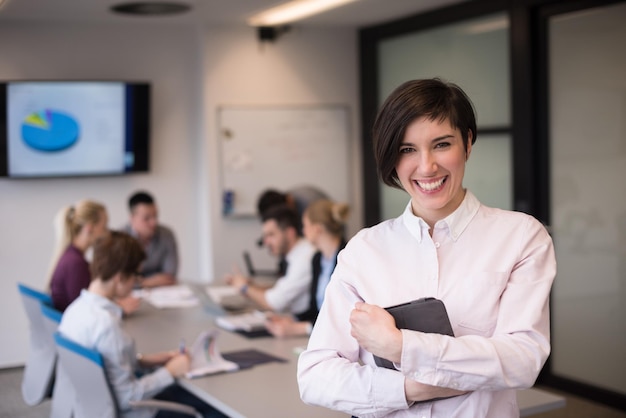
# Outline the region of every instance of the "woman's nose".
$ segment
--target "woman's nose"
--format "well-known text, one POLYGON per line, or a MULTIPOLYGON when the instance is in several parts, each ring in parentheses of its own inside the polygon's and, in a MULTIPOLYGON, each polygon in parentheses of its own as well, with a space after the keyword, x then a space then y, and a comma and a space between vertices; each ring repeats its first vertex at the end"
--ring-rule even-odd
POLYGON ((420 155, 419 165, 418 165, 417 169, 421 174, 426 175, 434 173, 437 171, 437 164, 435 156, 430 152, 422 152, 420 155))

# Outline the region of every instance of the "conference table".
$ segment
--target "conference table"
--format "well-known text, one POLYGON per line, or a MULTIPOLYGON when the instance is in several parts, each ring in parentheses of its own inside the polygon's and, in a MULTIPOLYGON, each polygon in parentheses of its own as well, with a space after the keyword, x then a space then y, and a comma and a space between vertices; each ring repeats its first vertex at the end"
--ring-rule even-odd
MULTIPOLYGON (((226 312, 207 297, 201 285, 193 285, 194 292, 199 296, 200 302, 197 306, 180 308, 158 309, 144 301, 138 311, 123 320, 124 328, 135 340, 138 352, 148 353, 176 349, 183 338, 189 346, 202 332, 211 329, 218 329, 217 346, 222 353, 253 349, 284 359, 286 362, 271 362, 236 371, 217 374, 192 379, 182 378, 178 381, 186 389, 232 418, 274 418, 279 417, 322 418, 349 417, 346 414, 319 407, 307 405, 300 400, 296 376, 298 354, 307 344, 307 337, 278 339, 272 337, 248 338, 239 334, 219 329, 215 322, 217 316, 226 312)), ((528 416, 564 406, 566 401, 563 397, 538 389, 518 390, 518 401, 522 418, 528 416)))

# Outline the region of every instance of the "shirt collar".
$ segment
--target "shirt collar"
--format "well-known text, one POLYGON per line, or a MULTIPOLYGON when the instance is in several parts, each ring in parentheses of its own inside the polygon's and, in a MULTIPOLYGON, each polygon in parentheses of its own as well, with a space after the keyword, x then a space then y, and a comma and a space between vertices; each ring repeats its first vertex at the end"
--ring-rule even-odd
MULTIPOLYGON (((127 224, 127 230, 126 232, 134 238, 139 239, 137 232, 132 228, 130 224, 127 224)), ((155 233, 151 239, 150 238, 150 243, 158 241, 160 235, 160 231, 161 227, 157 226, 155 233)))
POLYGON ((429 227, 427 223, 420 217, 414 215, 412 211, 411 201, 410 199, 401 217, 403 221, 410 233, 420 244, 424 237, 428 236, 429 227))
MULTIPOLYGON (((465 196, 459 207, 452 213, 445 218, 436 223, 434 227, 447 227, 449 231, 451 238, 456 241, 466 228, 479 209, 480 203, 476 197, 468 190, 466 190, 465 196)), ((401 217, 412 235, 416 238, 420 243, 424 237, 428 236, 429 226, 421 217, 414 215, 412 211, 411 202, 409 201, 401 217)))
POLYGON ((85 298, 89 301, 92 306, 96 306, 101 308, 109 312, 113 316, 121 320, 123 313, 121 307, 109 299, 94 293, 90 292, 85 289, 81 289, 81 297, 85 298))
POLYGON ((292 261, 295 258, 299 257, 299 253, 300 254, 312 244, 309 244, 307 240, 303 238, 298 238, 298 240, 296 243, 286 255, 285 258, 288 262, 292 261))

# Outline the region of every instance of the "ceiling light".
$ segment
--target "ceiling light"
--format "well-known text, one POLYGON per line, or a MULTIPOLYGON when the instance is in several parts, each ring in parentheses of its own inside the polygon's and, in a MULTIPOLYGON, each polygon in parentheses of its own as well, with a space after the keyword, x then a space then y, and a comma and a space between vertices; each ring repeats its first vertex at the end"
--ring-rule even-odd
POLYGON ((357 0, 293 0, 281 5, 271 8, 256 15, 248 19, 248 24, 252 26, 272 26, 283 25, 298 20, 338 7, 357 0))
POLYGON ((466 33, 474 35, 486 33, 494 31, 507 29, 509 26, 509 22, 507 17, 503 17, 483 22, 470 25, 466 30, 466 33))
POLYGON ((164 2, 146 1, 144 2, 134 2, 122 3, 112 6, 111 5, 111 10, 117 13, 124 14, 148 16, 177 14, 189 11, 191 6, 183 3, 173 2, 164 2))

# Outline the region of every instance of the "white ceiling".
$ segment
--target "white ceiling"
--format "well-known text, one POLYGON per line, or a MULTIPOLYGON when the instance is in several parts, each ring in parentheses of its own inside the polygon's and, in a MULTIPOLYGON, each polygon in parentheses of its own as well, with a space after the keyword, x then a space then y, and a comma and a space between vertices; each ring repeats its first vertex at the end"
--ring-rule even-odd
MULTIPOLYGON (((231 24, 244 24, 247 18, 258 12, 283 2, 279 0, 169 0, 187 3, 192 6, 192 10, 184 14, 167 17, 128 17, 111 13, 109 9, 112 5, 139 0, 0 0, 0 21, 22 21, 26 20, 53 21, 68 21, 88 23, 138 22, 145 23, 196 23, 212 25, 231 24)), ((451 4, 460 2, 465 0, 359 0, 333 10, 314 16, 299 23, 303 25, 361 27, 385 22, 451 4)))

